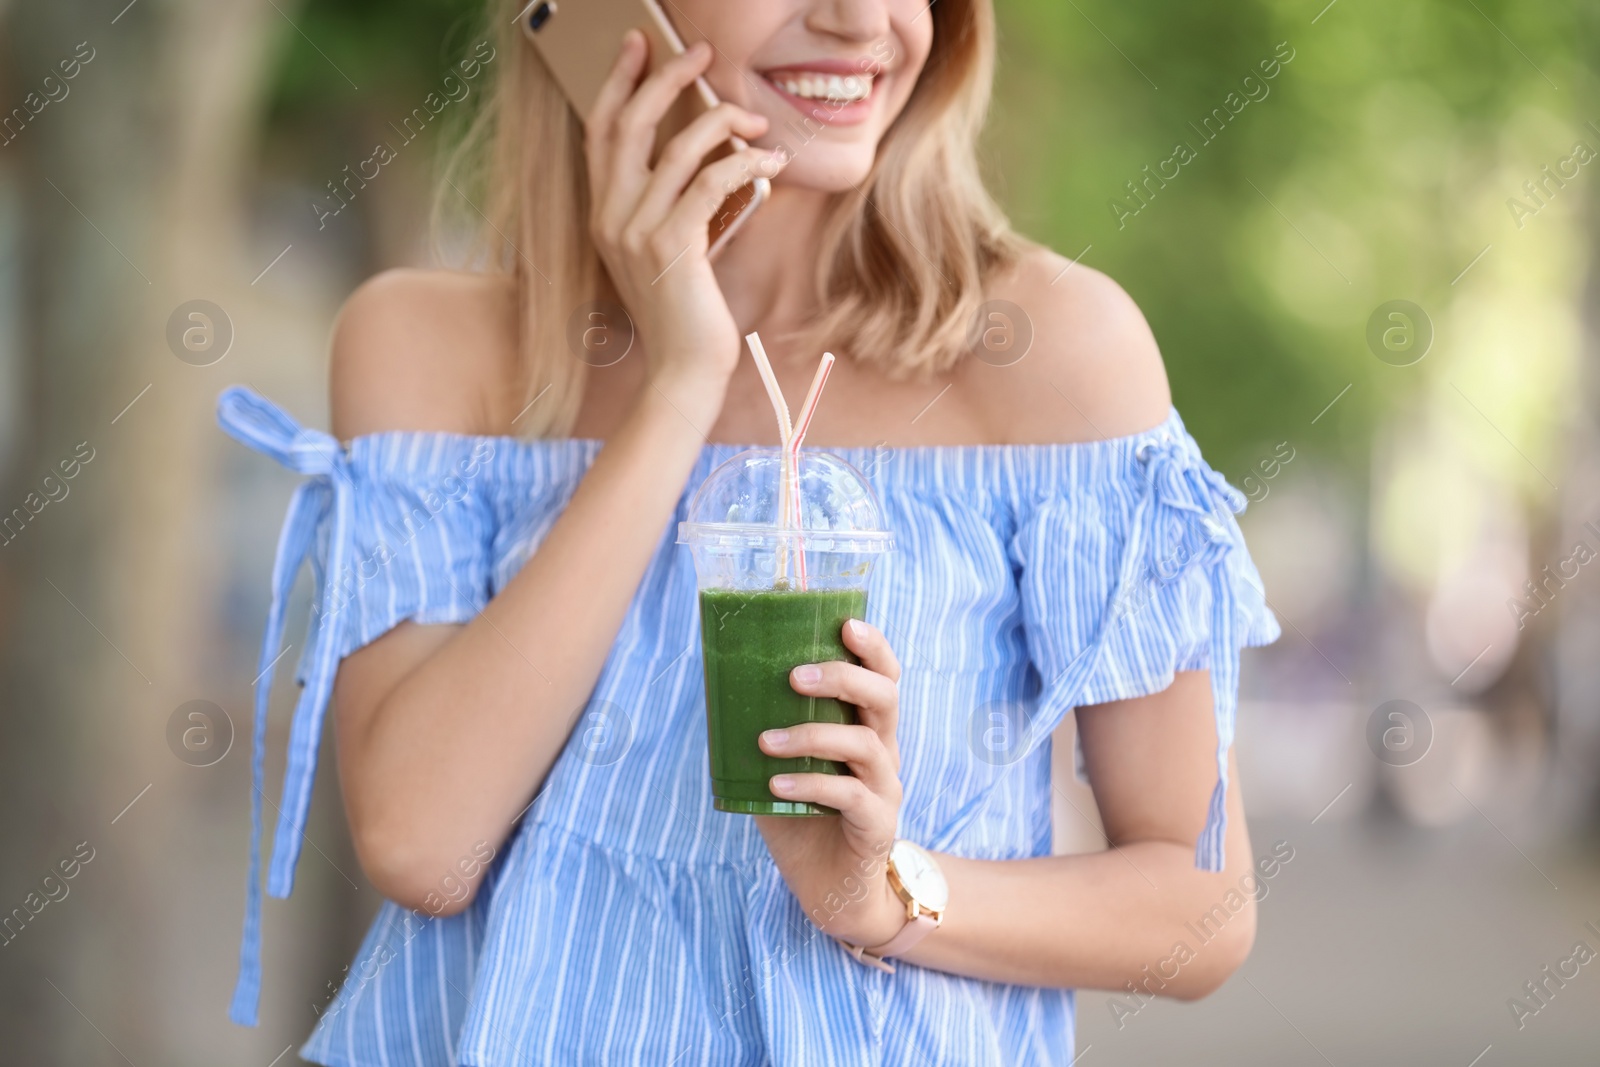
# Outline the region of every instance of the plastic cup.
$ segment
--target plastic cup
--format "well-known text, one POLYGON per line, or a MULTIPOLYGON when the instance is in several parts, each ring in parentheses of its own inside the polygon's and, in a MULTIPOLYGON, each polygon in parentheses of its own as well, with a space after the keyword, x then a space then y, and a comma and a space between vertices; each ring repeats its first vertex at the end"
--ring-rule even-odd
POLYGON ((687 521, 680 523, 678 542, 691 548, 699 589, 712 792, 716 809, 735 813, 808 816, 836 813, 825 806, 776 798, 767 785, 773 775, 784 773, 850 773, 843 763, 815 758, 776 758, 761 751, 757 740, 762 731, 810 722, 855 723, 857 709, 843 701, 799 695, 789 683, 790 670, 802 664, 841 660, 859 662, 841 642, 844 621, 864 617, 871 568, 878 555, 894 547, 878 501, 866 477, 844 459, 822 451, 801 451, 796 469, 800 511, 797 529, 779 522, 783 456, 779 449, 753 449, 739 453, 712 471, 690 502, 687 521))

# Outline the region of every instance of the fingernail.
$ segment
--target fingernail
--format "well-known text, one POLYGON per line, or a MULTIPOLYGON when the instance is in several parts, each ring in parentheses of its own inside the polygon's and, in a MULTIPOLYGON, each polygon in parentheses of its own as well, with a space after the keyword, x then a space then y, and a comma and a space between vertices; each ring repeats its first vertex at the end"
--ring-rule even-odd
POLYGON ((780 747, 785 744, 789 736, 787 730, 777 729, 767 731, 763 734, 763 738, 768 745, 775 747, 780 747))
POLYGON ((813 665, 803 665, 795 668, 793 673, 795 681, 803 685, 813 685, 820 681, 822 673, 820 667, 813 665))
POLYGON ((785 793, 792 790, 794 783, 792 777, 780 775, 771 779, 770 784, 771 790, 776 793, 785 793))
POLYGON ((866 636, 867 632, 866 624, 860 620, 854 619, 850 619, 847 623, 852 636, 859 638, 866 636))

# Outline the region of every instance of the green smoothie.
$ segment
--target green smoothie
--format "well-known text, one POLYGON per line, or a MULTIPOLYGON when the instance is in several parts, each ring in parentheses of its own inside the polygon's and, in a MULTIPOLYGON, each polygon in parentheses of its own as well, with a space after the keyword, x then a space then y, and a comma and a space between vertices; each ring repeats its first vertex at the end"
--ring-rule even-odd
POLYGON ((708 589, 701 592, 702 635, 711 772, 715 808, 723 811, 758 814, 801 815, 835 814, 834 810, 821 805, 776 799, 767 786, 771 776, 782 773, 850 773, 844 763, 816 758, 776 758, 759 748, 758 737, 763 731, 808 722, 855 723, 855 707, 835 699, 818 699, 797 693, 790 684, 789 671, 802 664, 841 660, 860 663, 842 642, 842 626, 848 619, 865 617, 865 590, 791 590, 782 588, 762 591, 708 589))

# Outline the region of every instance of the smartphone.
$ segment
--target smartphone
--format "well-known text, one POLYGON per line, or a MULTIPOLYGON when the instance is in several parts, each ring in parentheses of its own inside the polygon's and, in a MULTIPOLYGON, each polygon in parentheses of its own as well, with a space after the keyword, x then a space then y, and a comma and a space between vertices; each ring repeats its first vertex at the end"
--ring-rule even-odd
MULTIPOLYGON (((656 0, 533 0, 523 8, 517 20, 579 115, 586 121, 628 28, 637 28, 645 34, 650 49, 647 75, 687 48, 656 0)), ((726 198, 711 221, 709 257, 715 259, 770 194, 770 180, 759 176, 726 198)), ((704 78, 699 76, 664 115, 657 131, 652 166, 666 143, 699 116, 720 102, 704 78)), ((733 135, 704 159, 702 166, 749 146, 743 139, 733 135)))

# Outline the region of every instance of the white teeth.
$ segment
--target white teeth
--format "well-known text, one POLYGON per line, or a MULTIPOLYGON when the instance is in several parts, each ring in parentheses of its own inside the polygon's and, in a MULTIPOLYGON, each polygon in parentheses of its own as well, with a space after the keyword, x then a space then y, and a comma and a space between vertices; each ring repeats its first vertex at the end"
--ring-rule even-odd
POLYGON ((871 93, 873 80, 871 75, 847 75, 802 73, 798 75, 784 75, 771 79, 784 91, 799 97, 849 103, 867 98, 871 93))

